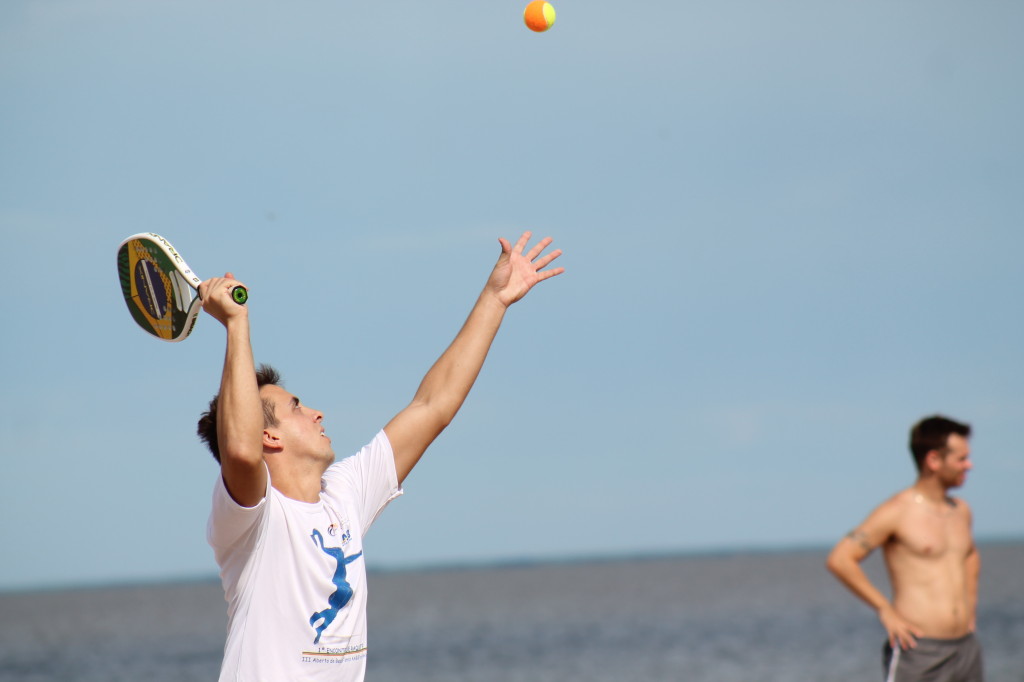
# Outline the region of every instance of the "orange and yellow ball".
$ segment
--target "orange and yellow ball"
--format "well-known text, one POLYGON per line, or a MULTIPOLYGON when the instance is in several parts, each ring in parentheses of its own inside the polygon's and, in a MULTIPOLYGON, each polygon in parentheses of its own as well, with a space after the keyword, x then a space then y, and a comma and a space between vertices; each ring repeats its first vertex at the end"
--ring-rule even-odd
POLYGON ((533 31, 538 32, 543 32, 549 29, 554 24, 556 16, 553 6, 549 3, 542 0, 534 0, 526 6, 524 13, 524 21, 527 27, 533 31))

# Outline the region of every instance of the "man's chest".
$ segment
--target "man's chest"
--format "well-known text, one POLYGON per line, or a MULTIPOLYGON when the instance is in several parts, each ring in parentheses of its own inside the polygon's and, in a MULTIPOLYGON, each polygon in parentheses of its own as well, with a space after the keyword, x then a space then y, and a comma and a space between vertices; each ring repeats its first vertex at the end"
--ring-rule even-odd
POLYGON ((965 513, 955 508, 937 511, 930 509, 916 510, 903 519, 894 538, 895 549, 922 558, 964 557, 973 545, 969 523, 965 513))

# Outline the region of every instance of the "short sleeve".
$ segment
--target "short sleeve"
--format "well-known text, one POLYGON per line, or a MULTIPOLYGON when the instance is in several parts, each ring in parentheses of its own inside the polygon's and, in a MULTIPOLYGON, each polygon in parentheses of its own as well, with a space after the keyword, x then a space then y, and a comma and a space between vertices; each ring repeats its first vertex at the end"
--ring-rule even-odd
POLYGON ((241 506, 233 499, 227 489, 222 476, 218 475, 214 486, 212 504, 207 531, 207 542, 215 549, 222 549, 234 545, 239 539, 253 530, 264 515, 271 487, 270 475, 268 470, 266 488, 263 497, 258 504, 252 507, 241 506))
POLYGON ((382 429, 373 439, 357 453, 330 466, 324 476, 324 495, 329 498, 348 497, 347 502, 358 511, 364 533, 387 505, 403 493, 398 482, 392 447, 385 433, 382 429))

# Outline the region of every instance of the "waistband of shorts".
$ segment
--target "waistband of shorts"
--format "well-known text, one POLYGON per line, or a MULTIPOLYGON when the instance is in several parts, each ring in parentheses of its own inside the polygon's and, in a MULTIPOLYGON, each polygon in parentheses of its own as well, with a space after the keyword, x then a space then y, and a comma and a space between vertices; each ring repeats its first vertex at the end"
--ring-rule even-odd
POLYGON ((959 637, 953 638, 939 638, 919 637, 915 638, 918 643, 932 643, 942 645, 955 645, 971 639, 975 637, 975 633, 973 631, 959 637))

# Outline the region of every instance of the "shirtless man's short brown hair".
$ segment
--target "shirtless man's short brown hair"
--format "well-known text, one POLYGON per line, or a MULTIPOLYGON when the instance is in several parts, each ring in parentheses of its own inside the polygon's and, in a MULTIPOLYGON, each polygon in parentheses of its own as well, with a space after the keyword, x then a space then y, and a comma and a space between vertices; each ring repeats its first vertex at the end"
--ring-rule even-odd
POLYGON ((971 429, 969 425, 960 423, 942 416, 933 416, 921 420, 911 429, 909 446, 918 471, 920 471, 923 462, 928 453, 933 450, 946 451, 949 436, 955 433, 966 439, 970 437, 971 429))

